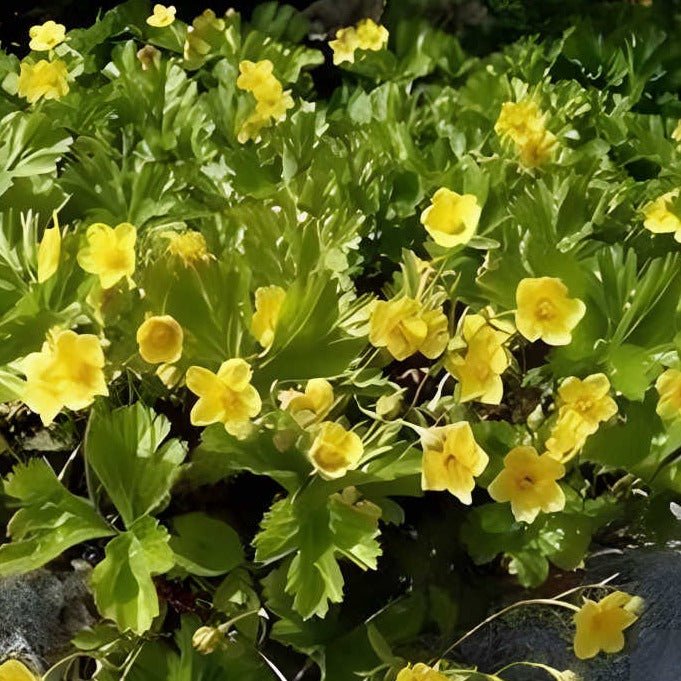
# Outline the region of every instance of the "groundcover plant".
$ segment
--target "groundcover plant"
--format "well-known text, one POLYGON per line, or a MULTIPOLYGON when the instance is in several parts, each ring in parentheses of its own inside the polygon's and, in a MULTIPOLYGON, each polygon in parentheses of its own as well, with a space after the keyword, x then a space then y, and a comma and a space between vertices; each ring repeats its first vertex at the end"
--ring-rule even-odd
MULTIPOLYGON (((301 679, 422 681, 504 679, 511 668, 477 672, 457 651, 462 635, 490 615, 489 582, 509 591, 504 610, 547 604, 564 617, 576 661, 606 656, 631 646, 630 625, 646 617, 644 600, 607 583, 587 585, 578 575, 594 541, 606 546, 618 536, 647 543, 671 536, 675 521, 668 507, 681 489, 681 334, 681 122, 681 43, 654 6, 612 3, 555 35, 523 37, 481 57, 463 49, 457 38, 396 1, 382 16, 333 27, 326 41, 310 41, 307 17, 290 7, 263 3, 247 19, 232 11, 183 16, 173 8, 130 0, 83 29, 49 22, 33 26, 21 50, 0 52, 0 395, 3 406, 0 578, 78 564, 89 586, 99 621, 80 632, 44 678, 153 681, 301 679), (573 589, 531 590, 574 571, 573 589), (315 79, 325 72, 326 93, 315 79)), ((17 681, 45 672, 18 658, 0 664, 0 680, 17 681)), ((578 677, 530 658, 513 663, 561 681, 578 677)))

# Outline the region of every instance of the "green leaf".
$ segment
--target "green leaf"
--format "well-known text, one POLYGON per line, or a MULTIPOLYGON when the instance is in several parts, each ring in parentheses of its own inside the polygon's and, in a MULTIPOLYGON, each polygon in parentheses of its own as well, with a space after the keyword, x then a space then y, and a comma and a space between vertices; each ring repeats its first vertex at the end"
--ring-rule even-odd
POLYGON ((87 462, 95 473, 122 517, 126 527, 130 528, 137 519, 160 508, 168 502, 171 489, 178 474, 186 453, 184 446, 177 439, 165 440, 170 430, 170 422, 164 416, 155 414, 152 410, 138 403, 128 407, 124 407, 108 412, 104 410, 93 410, 85 436, 85 454, 87 462))
POLYGON ((171 521, 173 535, 170 540, 170 546, 175 554, 175 563, 192 574, 209 577, 220 575, 230 571, 244 560, 244 554, 238 534, 228 524, 199 512, 194 512, 174 517, 171 521))
POLYGON ((103 617, 113 620, 121 631, 132 631, 139 635, 149 630, 154 619, 160 612, 156 588, 152 576, 168 572, 174 566, 174 556, 169 544, 169 533, 153 519, 147 517, 139 520, 126 532, 119 535, 107 544, 104 560, 95 567, 92 574, 92 585, 96 604, 103 617))
POLYGON ((613 389, 621 392, 628 400, 642 401, 655 375, 659 370, 659 366, 650 355, 648 349, 629 344, 624 344, 610 349, 607 355, 607 359, 610 367, 610 375, 613 389))
POLYGON ((8 524, 8 534, 12 542, 0 545, 0 577, 27 572, 48 563, 69 548, 83 542, 112 535, 113 531, 87 500, 73 495, 63 486, 47 463, 35 458, 25 465, 17 465, 4 484, 5 493, 19 502, 21 506, 8 524))

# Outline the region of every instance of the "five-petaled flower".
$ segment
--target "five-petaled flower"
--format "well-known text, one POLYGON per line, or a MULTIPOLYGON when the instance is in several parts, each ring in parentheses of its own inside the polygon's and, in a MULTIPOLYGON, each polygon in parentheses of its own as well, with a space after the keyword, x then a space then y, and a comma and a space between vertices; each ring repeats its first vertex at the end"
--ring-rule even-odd
POLYGON ((423 490, 448 491, 466 505, 472 504, 472 492, 475 487, 475 478, 483 473, 489 461, 488 456, 476 442, 469 423, 464 421, 425 431, 421 438, 423 451, 422 472, 422 480, 421 485, 423 490))
POLYGON ((59 99, 69 93, 68 76, 68 71, 65 63, 59 59, 49 62, 45 60, 40 60, 33 64, 22 62, 17 87, 18 95, 27 99, 28 103, 34 103, 41 98, 48 99, 59 99))
POLYGON ((190 366, 186 375, 186 384, 190 391, 199 397, 191 411, 190 418, 192 425, 203 426, 221 422, 229 433, 236 436, 243 435, 248 428, 250 420, 260 413, 262 406, 261 399, 256 389, 251 385, 252 369, 244 359, 237 358, 224 361, 216 374, 202 367, 190 366))
POLYGON ((396 681, 448 681, 448 677, 437 670, 423 663, 418 663, 412 667, 409 663, 407 666, 400 670, 396 678, 396 681))
POLYGON ((125 277, 130 282, 135 269, 135 246, 137 234, 135 227, 129 223, 122 223, 113 228, 103 223, 94 223, 88 227, 86 234, 87 245, 78 252, 77 259, 80 266, 87 272, 98 276, 100 284, 103 289, 110 289, 125 277))
POLYGON ((449 189, 442 187, 433 195, 430 206, 423 211, 420 219, 426 230, 438 245, 448 248, 468 243, 476 231, 481 213, 481 208, 476 197, 471 194, 461 195, 449 189))
POLYGON ((675 189, 662 195, 653 201, 649 203, 643 208, 644 218, 644 227, 652 233, 657 234, 672 233, 676 241, 681 242, 681 219, 676 212, 669 207, 678 200, 679 194, 679 190, 675 189))
POLYGON ((47 51, 51 50, 60 44, 65 40, 65 26, 50 20, 40 25, 32 26, 29 30, 30 41, 29 44, 30 49, 36 51, 47 51))
POLYGON ((672 368, 664 371, 658 378, 655 385, 659 398, 656 410, 657 414, 662 418, 670 421, 681 417, 681 370, 672 368))
POLYGON ((280 314, 286 295, 285 290, 278 286, 273 285, 258 288, 255 293, 255 311, 253 314, 251 322, 251 332, 263 348, 268 348, 273 342, 276 328, 280 314))
POLYGON ((329 41, 329 45, 333 52, 333 64, 338 65, 346 61, 354 63, 356 49, 379 51, 387 44, 389 36, 388 30, 383 26, 374 22, 370 17, 362 20, 355 26, 341 28, 336 31, 334 40, 329 41))
POLYGON ((503 394, 503 384, 501 376, 510 364, 510 355, 504 345, 514 331, 512 324, 494 318, 491 310, 487 309, 480 314, 466 314, 461 323, 459 332, 450 345, 450 350, 445 357, 444 366, 458 381, 458 398, 460 402, 475 400, 485 404, 500 404, 503 394))
POLYGON ((320 378, 308 380, 303 393, 295 390, 282 391, 279 396, 282 408, 287 410, 300 425, 304 427, 325 416, 331 408, 334 402, 334 394, 332 385, 326 379, 320 378))
POLYGON ((139 327, 136 334, 136 338, 141 357, 150 364, 169 363, 175 363, 182 355, 184 333, 180 324, 170 315, 149 316, 139 327))
POLYGON ((49 279, 56 273, 59 264, 61 249, 61 234, 56 210, 53 213, 53 227, 45 229, 43 236, 38 248, 37 261, 37 277, 39 283, 43 283, 49 279))
POLYGON ((558 346, 570 344, 572 337, 572 332, 585 314, 586 306, 580 299, 568 297, 568 289, 559 278, 549 277, 521 279, 516 290, 516 301, 517 307, 515 319, 517 329, 527 340, 534 341, 540 339, 549 345, 558 346))
POLYGON ((442 354, 448 343, 448 320, 441 310, 424 310, 418 301, 409 297, 401 297, 388 301, 376 301, 371 314, 369 340, 376 347, 385 347, 395 359, 401 361, 418 352, 432 360, 442 354))
POLYGON ((173 5, 167 7, 161 4, 154 4, 153 13, 146 19, 146 23, 152 27, 161 28, 169 26, 175 21, 176 9, 173 5))
POLYGON ((617 404, 610 394, 610 381, 603 373, 589 375, 584 380, 574 377, 565 379, 558 390, 558 418, 545 447, 553 457, 561 461, 566 461, 576 454, 588 436, 596 432, 600 424, 608 420, 618 412, 617 404))
POLYGON ((33 411, 38 414, 45 425, 49 425, 64 407, 76 411, 91 405, 97 395, 109 395, 103 371, 105 361, 99 337, 89 334, 79 335, 71 330, 60 330, 49 334, 40 351, 29 354, 21 363, 21 369, 26 377, 26 383, 21 400, 33 411))
POLYGON ((607 653, 615 653, 620 651, 624 648, 625 642, 623 631, 634 623, 638 618, 638 614, 642 605, 642 599, 617 590, 597 602, 584 598, 584 604, 574 617, 576 628, 574 639, 574 653, 581 660, 593 658, 601 651, 607 653))
POLYGON ((548 454, 539 455, 532 446, 519 446, 512 449, 504 458, 504 468, 488 487, 489 494, 496 502, 511 502, 511 509, 516 520, 532 523, 540 512, 550 513, 562 510, 565 505, 565 494, 556 481, 565 475, 565 467, 548 454))
POLYGON ((346 430, 341 424, 330 421, 325 421, 321 425, 309 451, 308 455, 312 464, 323 478, 334 479, 344 476, 348 470, 354 469, 360 461, 364 451, 362 440, 356 433, 346 430))

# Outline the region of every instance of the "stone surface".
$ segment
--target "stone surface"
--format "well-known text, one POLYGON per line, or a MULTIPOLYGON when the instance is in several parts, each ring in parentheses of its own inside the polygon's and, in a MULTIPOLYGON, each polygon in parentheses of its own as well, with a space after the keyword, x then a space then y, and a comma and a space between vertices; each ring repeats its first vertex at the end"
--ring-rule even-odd
MULTIPOLYGON (((627 646, 621 654, 599 656, 593 660, 581 661, 575 658, 571 650, 573 630, 570 610, 541 606, 527 606, 519 608, 491 623, 462 644, 459 653, 468 663, 476 665, 482 671, 490 673, 513 662, 524 660, 548 664, 560 670, 570 669, 587 681, 628 681, 646 679, 657 681, 678 681, 681 675, 681 553, 671 550, 634 549, 623 552, 609 552, 592 559, 586 569, 585 584, 596 583, 617 573, 617 578, 610 582, 626 592, 644 597, 645 609, 639 621, 627 631, 627 646)), ((518 667, 503 674, 506 681, 547 681, 547 673, 525 667, 518 667)))
POLYGON ((51 572, 47 570, 38 570, 27 574, 0 580, 0 661, 9 658, 18 658, 39 672, 44 671, 64 651, 73 635, 82 628, 94 622, 90 597, 86 584, 86 572, 81 570, 66 572, 51 572))

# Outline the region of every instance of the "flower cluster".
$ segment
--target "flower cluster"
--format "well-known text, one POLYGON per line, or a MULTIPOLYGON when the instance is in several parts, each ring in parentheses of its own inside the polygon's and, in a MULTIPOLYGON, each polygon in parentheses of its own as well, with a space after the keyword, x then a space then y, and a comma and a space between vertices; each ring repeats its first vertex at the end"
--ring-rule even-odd
POLYGON ((339 29, 336 33, 335 39, 330 41, 329 45, 333 52, 333 63, 338 65, 346 61, 354 63, 356 50, 380 51, 387 43, 389 35, 388 31, 384 26, 377 24, 370 18, 366 18, 357 23, 357 25, 339 29))
POLYGON ((258 140, 262 129, 269 126, 274 122, 280 122, 286 118, 287 112, 294 105, 290 91, 284 91, 282 85, 273 73, 273 63, 266 59, 256 62, 246 60, 239 63, 240 74, 237 80, 237 86, 241 89, 251 93, 255 99, 256 103, 255 110, 244 120, 238 135, 239 141, 243 143, 251 139, 258 140))

